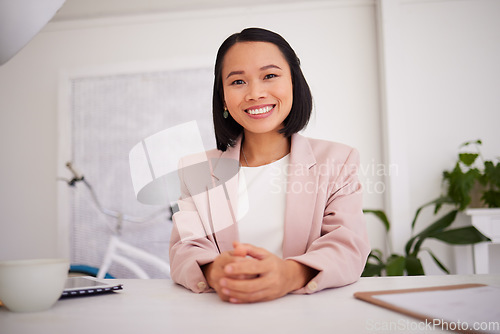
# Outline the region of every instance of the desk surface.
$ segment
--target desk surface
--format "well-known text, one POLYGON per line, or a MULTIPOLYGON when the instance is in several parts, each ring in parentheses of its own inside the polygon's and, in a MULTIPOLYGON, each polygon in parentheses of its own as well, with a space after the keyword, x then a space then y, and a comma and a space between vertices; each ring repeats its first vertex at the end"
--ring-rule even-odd
POLYGON ((264 303, 237 305, 222 302, 215 293, 195 294, 167 280, 115 280, 124 284, 124 290, 110 294, 66 299, 59 300, 51 310, 35 313, 16 313, 7 311, 4 307, 0 307, 0 333, 37 333, 44 334, 73 333, 131 333, 135 334, 176 333, 229 333, 233 334, 250 333, 343 333, 432 332, 417 326, 422 324, 410 317, 369 304, 354 298, 352 293, 360 291, 399 289, 469 283, 481 283, 500 286, 500 275, 461 275, 456 276, 385 277, 362 278, 356 283, 345 287, 325 290, 312 295, 288 295, 280 299, 264 303), (383 330, 392 324, 398 326, 399 330, 383 330))

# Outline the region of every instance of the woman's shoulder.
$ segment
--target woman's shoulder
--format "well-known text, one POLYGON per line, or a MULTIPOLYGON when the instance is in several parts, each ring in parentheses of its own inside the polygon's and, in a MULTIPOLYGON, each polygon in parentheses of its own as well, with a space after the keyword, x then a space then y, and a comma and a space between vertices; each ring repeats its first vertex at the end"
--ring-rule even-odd
POLYGON ((223 152, 215 148, 213 149, 212 149, 205 151, 205 153, 208 159, 217 158, 222 157, 220 156, 224 153, 223 152))
POLYGON ((353 147, 349 145, 343 143, 321 139, 312 138, 308 137, 303 137, 309 144, 316 158, 333 158, 346 160, 349 156, 353 154, 357 155, 358 154, 357 150, 353 147))
POLYGON ((315 138, 307 137, 303 137, 307 139, 311 145, 312 148, 325 148, 336 149, 347 150, 351 150, 354 148, 353 147, 344 143, 315 138))

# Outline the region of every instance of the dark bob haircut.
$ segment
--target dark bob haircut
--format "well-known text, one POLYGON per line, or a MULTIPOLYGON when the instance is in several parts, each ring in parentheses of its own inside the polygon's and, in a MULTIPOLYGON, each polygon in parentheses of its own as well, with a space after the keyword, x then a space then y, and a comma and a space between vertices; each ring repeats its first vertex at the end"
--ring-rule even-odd
POLYGON ((224 106, 224 97, 222 79, 222 69, 224 58, 228 50, 234 45, 239 42, 268 42, 277 46, 285 58, 290 68, 293 88, 293 101, 290 113, 284 121, 284 127, 279 131, 287 138, 305 128, 309 120, 312 109, 312 98, 310 90, 300 67, 300 61, 295 52, 284 38, 277 34, 268 30, 257 28, 247 28, 240 32, 230 36, 223 42, 218 51, 214 71, 213 104, 213 118, 217 147, 219 150, 224 151, 230 146, 234 146, 237 138, 243 132, 243 128, 234 120, 230 114, 226 120, 223 116, 224 106))

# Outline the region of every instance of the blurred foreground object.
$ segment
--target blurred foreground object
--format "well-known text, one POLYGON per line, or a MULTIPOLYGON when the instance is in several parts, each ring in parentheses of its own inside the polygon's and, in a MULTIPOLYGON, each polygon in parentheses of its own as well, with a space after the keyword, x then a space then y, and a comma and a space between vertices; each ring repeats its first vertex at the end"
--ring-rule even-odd
POLYGON ((53 17, 66 0, 0 0, 0 65, 4 64, 22 49, 53 17))

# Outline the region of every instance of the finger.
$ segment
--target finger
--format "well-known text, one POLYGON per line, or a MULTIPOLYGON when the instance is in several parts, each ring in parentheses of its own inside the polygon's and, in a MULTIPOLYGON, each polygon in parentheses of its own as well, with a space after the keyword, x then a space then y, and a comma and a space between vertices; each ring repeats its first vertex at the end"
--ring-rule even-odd
POLYGON ((233 251, 233 255, 235 256, 246 257, 247 255, 247 251, 246 247, 242 246, 244 245, 236 241, 234 241, 233 244, 234 249, 233 251))
POLYGON ((267 270, 267 264, 253 258, 237 258, 234 262, 226 264, 224 267, 224 271, 225 275, 229 276, 248 275, 254 276, 264 274, 267 270))
POLYGON ((254 280, 240 281, 235 281, 233 282, 240 286, 236 289, 230 289, 229 285, 233 284, 226 284, 226 286, 221 286, 221 292, 224 296, 226 301, 227 300, 233 303, 249 303, 273 299, 275 298, 276 292, 272 287, 262 282, 260 278, 254 280))
POLYGON ((261 277, 257 277, 250 279, 243 280, 235 279, 228 277, 223 277, 219 282, 220 286, 232 292, 241 292, 250 293, 255 292, 261 290, 267 286, 265 280, 261 277))
POLYGON ((272 254, 270 252, 263 248, 257 247, 253 245, 249 244, 238 244, 246 250, 246 255, 261 260, 272 254))
MULTIPOLYGON (((210 286, 217 290, 219 280, 223 277, 230 276, 225 273, 224 268, 227 264, 234 263, 238 259, 242 259, 241 257, 237 257, 233 256, 230 252, 223 252, 210 264, 204 267, 204 274, 210 286)), ((232 275, 232 278, 236 278, 243 279, 248 278, 243 275, 236 276, 238 275, 232 275)))
POLYGON ((254 279, 244 280, 239 280, 231 279, 226 277, 220 280, 221 293, 230 297, 235 297, 241 299, 247 299, 247 297, 243 298, 243 296, 257 293, 258 292, 266 289, 269 287, 263 281, 260 277, 254 279))
POLYGON ((239 304, 248 303, 254 303, 269 300, 274 299, 271 295, 271 294, 268 289, 267 289, 252 293, 236 293, 233 295, 225 295, 224 298, 231 303, 239 304))

